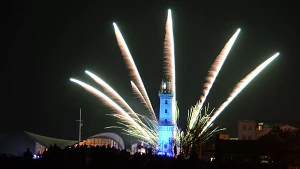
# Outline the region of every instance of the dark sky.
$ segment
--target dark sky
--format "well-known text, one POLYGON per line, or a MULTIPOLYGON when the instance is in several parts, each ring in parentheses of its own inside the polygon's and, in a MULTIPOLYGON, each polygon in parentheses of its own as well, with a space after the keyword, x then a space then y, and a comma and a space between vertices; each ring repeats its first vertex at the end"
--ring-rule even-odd
POLYGON ((299 97, 299 78, 297 64, 299 53, 299 24, 300 16, 297 12, 295 4, 274 2, 264 4, 252 1, 246 2, 239 1, 226 4, 216 2, 209 4, 192 2, 188 3, 168 2, 157 4, 120 4, 116 1, 110 4, 100 3, 89 4, 85 2, 69 3, 62 1, 50 1, 46 3, 42 1, 27 2, 27 4, 11 4, 12 11, 7 20, 7 55, 2 56, 2 86, 2 97, 4 101, 1 110, 2 115, 1 130, 7 130, 11 129, 24 130, 39 134, 70 139, 77 139, 77 122, 80 106, 82 110, 85 123, 83 129, 83 138, 104 131, 105 126, 114 125, 116 120, 105 115, 112 111, 106 107, 97 98, 69 80, 72 77, 86 82, 100 89, 83 71, 89 70, 101 77, 125 98, 137 111, 144 111, 137 100, 133 100, 128 73, 116 41, 112 23, 117 23, 129 47, 147 90, 155 111, 159 108, 158 90, 163 74, 162 70, 163 46, 167 9, 172 9, 174 29, 177 85, 177 98, 181 114, 180 125, 184 126, 188 108, 196 103, 200 96, 207 71, 225 44, 239 27, 241 32, 224 65, 207 99, 211 106, 216 108, 224 102, 236 83, 262 62, 277 52, 282 54, 254 80, 240 94, 222 113, 221 120, 222 127, 227 127, 230 134, 236 136, 237 120, 244 119, 274 121, 278 122, 300 120, 300 113, 298 109, 299 97))

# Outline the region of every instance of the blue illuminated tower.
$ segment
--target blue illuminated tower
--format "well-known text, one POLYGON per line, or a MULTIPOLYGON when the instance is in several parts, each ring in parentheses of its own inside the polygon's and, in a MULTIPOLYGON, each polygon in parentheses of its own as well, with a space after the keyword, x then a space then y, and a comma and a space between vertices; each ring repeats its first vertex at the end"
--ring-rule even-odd
POLYGON ((173 92, 171 89, 171 80, 168 78, 164 78, 161 83, 160 90, 158 95, 160 98, 160 104, 159 119, 159 123, 157 127, 159 132, 158 149, 158 154, 168 154, 166 155, 171 156, 173 155, 172 151, 173 147, 172 145, 173 141, 173 134, 174 126, 172 122, 172 114, 173 108, 172 104, 173 100, 173 92))

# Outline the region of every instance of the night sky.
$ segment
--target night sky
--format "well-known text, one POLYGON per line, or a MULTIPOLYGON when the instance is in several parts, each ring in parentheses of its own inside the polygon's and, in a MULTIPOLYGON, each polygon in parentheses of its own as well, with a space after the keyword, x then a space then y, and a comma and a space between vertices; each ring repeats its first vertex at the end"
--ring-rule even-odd
POLYGON ((30 2, 26 0, 27 4, 13 4, 7 8, 12 9, 9 14, 6 34, 7 54, 2 57, 2 102, 1 111, 2 115, 1 130, 21 130, 49 136, 70 139, 78 139, 78 128, 79 108, 82 108, 84 124, 83 129, 83 137, 87 137, 104 131, 105 126, 115 125, 116 119, 104 115, 111 112, 100 100, 77 85, 69 81, 71 77, 84 81, 101 90, 101 89, 84 71, 89 70, 102 78, 109 84, 139 112, 148 113, 132 95, 129 76, 116 40, 112 23, 117 22, 131 52, 153 105, 154 110, 158 113, 159 105, 158 90, 163 74, 162 60, 166 18, 168 8, 172 10, 175 47, 177 86, 177 98, 180 111, 180 126, 185 126, 187 111, 199 98, 207 72, 213 62, 225 44, 239 27, 241 31, 207 99, 211 108, 217 108, 224 102, 236 83, 262 62, 277 52, 282 54, 276 59, 249 85, 240 94, 222 113, 219 120, 222 127, 226 127, 233 138, 237 135, 237 120, 247 119, 260 121, 291 122, 300 120, 299 103, 299 78, 297 64, 299 54, 299 21, 300 15, 296 12, 296 4, 278 3, 274 2, 265 4, 253 2, 247 3, 240 1, 229 3, 180 3, 168 2, 157 4, 120 4, 116 2, 109 4, 100 3, 90 4, 86 2, 68 3, 61 1, 45 3, 40 1, 30 2))

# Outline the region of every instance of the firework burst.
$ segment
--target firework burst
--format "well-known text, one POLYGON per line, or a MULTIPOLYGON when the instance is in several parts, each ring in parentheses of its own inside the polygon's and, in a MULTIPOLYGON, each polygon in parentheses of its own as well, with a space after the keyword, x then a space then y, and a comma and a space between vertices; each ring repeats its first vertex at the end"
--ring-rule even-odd
MULTIPOLYGON (((205 81, 202 93, 199 100, 195 105, 191 107, 188 113, 186 130, 182 131, 178 128, 177 124, 179 116, 179 109, 177 108, 176 95, 175 60, 174 43, 173 28, 171 10, 168 10, 168 13, 166 25, 166 33, 164 43, 164 71, 166 76, 170 77, 171 81, 171 90, 174 96, 172 102, 173 109, 172 116, 172 123, 174 127, 173 135, 175 144, 179 144, 179 139, 182 147, 187 155, 196 146, 203 143, 208 139, 216 132, 224 129, 220 129, 217 127, 213 127, 213 122, 220 114, 245 87, 269 64, 280 54, 278 52, 260 65, 237 84, 225 102, 218 108, 215 110, 209 111, 209 106, 203 107, 203 105, 227 57, 241 30, 239 28, 224 46, 224 47, 213 63, 209 71, 205 81)), ((128 69, 131 80, 130 82, 134 93, 143 105, 147 107, 150 113, 150 117, 135 112, 125 100, 109 85, 99 77, 88 71, 85 72, 100 85, 102 86, 106 95, 93 87, 85 83, 75 79, 69 79, 73 82, 76 83, 102 100, 102 101, 116 112, 109 115, 119 119, 118 126, 112 126, 110 127, 123 129, 124 133, 135 137, 141 140, 149 143, 156 147, 158 144, 158 132, 157 127, 158 121, 140 75, 134 61, 123 37, 116 23, 113 23, 116 39, 128 69)))

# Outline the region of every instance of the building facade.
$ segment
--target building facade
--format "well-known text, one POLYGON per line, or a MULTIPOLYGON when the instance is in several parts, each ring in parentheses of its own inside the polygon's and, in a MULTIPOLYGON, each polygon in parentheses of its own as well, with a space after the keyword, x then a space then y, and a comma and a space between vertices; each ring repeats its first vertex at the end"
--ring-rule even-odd
POLYGON ((277 126, 281 128, 279 129, 286 130, 294 130, 298 128, 285 124, 286 125, 280 124, 275 124, 271 125, 266 123, 253 121, 249 120, 239 120, 238 123, 238 140, 256 140, 260 137, 264 135, 269 133, 271 131, 273 126, 277 126))
POLYGON ((256 130, 257 123, 255 121, 243 120, 239 120, 238 123, 238 140, 256 140, 256 132, 257 128, 256 130))
POLYGON ((171 83, 170 79, 166 78, 162 80, 159 93, 158 95, 160 98, 160 104, 159 119, 159 123, 157 127, 159 132, 158 147, 158 154, 167 154, 168 156, 172 156, 173 154, 173 150, 172 152, 173 146, 173 135, 174 125, 172 121, 173 104, 173 92, 171 89, 171 83))

